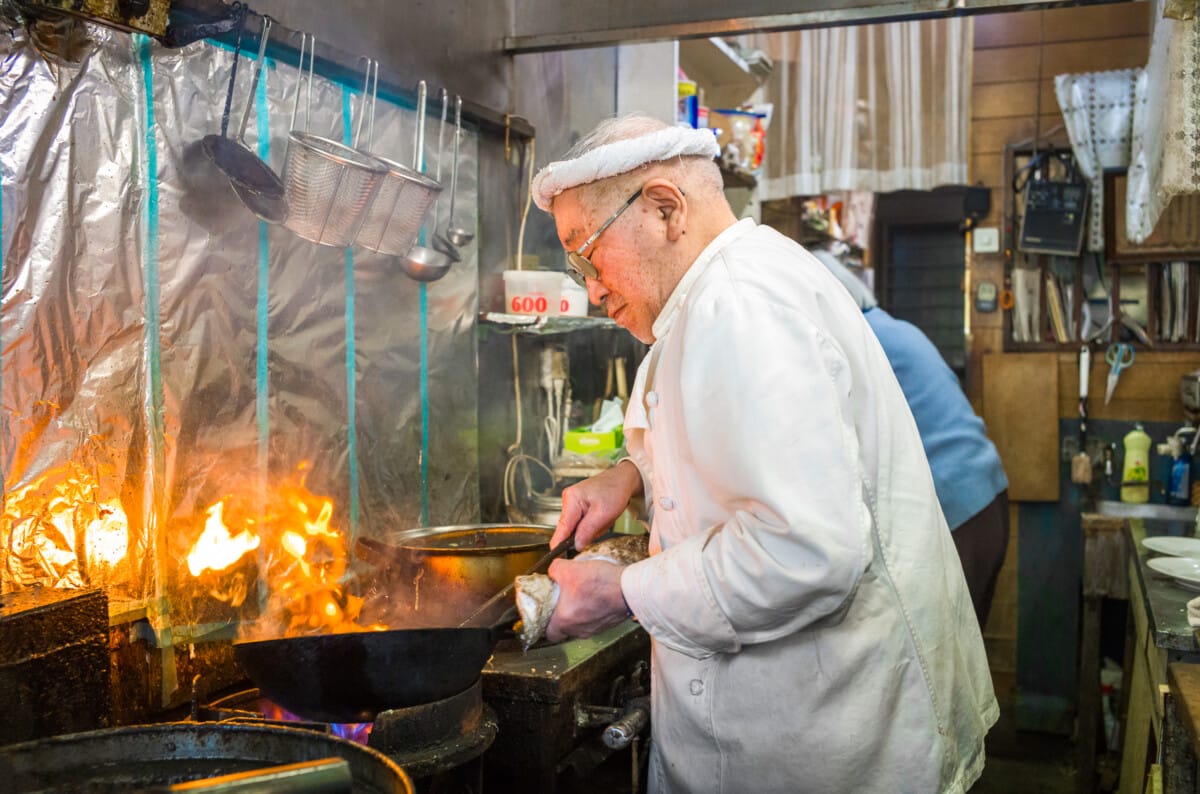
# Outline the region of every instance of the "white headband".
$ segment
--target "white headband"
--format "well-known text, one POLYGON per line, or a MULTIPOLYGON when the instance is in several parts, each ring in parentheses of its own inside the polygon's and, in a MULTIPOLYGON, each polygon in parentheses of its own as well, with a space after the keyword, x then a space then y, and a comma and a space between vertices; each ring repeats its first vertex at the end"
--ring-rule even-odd
POLYGON ((575 159, 550 163, 538 172, 532 183, 532 193, 538 208, 548 212, 553 199, 565 190, 625 173, 647 164, 690 155, 714 158, 719 155, 720 149, 712 130, 671 127, 641 136, 602 145, 575 159))

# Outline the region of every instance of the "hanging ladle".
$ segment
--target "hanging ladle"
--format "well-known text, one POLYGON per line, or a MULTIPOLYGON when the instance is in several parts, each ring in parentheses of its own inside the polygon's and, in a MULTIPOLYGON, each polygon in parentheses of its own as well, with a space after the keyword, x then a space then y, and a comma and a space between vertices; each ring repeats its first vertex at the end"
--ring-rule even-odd
POLYGON ((453 158, 451 176, 451 191, 448 225, 446 232, 446 237, 454 246, 462 247, 471 243, 475 237, 474 233, 463 227, 455 225, 455 211, 459 157, 459 144, 461 136, 461 121, 462 101, 461 96, 456 96, 453 158))
MULTIPOLYGON (((243 112, 236 140, 227 137, 229 100, 233 93, 236 71, 232 71, 225 113, 222 118, 221 135, 207 135, 201 140, 205 152, 216 166, 227 176, 234 190, 245 205, 254 213, 268 222, 279 223, 287 216, 288 208, 282 179, 244 143, 244 136, 262 70, 272 22, 271 18, 263 15, 259 49, 249 93, 243 112)), ((259 132, 265 136, 266 129, 259 132)))
MULTIPOLYGON (((442 278, 448 271, 455 260, 443 252, 417 244, 411 247, 406 256, 400 257, 400 266, 406 275, 419 282, 431 282, 442 278)), ((413 168, 418 172, 423 172, 424 127, 427 96, 427 86, 423 79, 418 85, 418 95, 416 111, 416 120, 417 124, 413 160, 413 168)))
MULTIPOLYGON (((450 258, 455 262, 461 261, 461 257, 452 241, 448 238, 445 231, 438 231, 439 223, 438 219, 440 207, 440 194, 435 200, 433 212, 434 224, 434 234, 432 240, 432 247, 450 258)), ((443 154, 444 132, 448 114, 449 96, 447 89, 441 88, 441 112, 438 130, 437 159, 434 178, 440 185, 443 160, 443 154)), ((447 217, 446 221, 447 225, 452 221, 452 217, 447 217)))

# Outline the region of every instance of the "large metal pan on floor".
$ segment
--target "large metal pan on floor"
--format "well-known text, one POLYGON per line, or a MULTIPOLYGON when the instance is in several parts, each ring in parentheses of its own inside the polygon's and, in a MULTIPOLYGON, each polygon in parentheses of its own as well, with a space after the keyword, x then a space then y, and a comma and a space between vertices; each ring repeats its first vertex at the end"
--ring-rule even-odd
POLYGON ((378 712, 429 703, 457 694, 471 685, 479 676, 499 639, 506 634, 516 618, 515 608, 508 610, 494 626, 482 628, 425 628, 306 636, 235 643, 234 651, 243 668, 265 697, 302 718, 324 722, 355 723, 372 721, 378 712))

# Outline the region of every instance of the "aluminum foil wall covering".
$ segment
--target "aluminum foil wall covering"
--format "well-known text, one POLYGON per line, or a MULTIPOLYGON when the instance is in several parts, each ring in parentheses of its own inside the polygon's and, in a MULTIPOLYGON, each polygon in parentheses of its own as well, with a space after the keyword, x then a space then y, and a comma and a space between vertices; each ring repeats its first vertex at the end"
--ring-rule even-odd
MULTIPOLYGON (((335 524, 354 534, 376 534, 400 527, 478 520, 476 367, 477 263, 474 245, 444 279, 424 286, 405 278, 393 260, 369 252, 318 247, 251 216, 225 184, 206 188, 186 146, 218 128, 233 53, 205 42, 169 51, 146 39, 90 27, 93 43, 79 63, 49 63, 24 39, 0 33, 0 379, 4 516, 0 528, 0 588, 105 586, 114 602, 149 603, 161 626, 223 619, 188 594, 182 556, 201 528, 204 508, 227 494, 255 487, 260 493, 307 461, 307 486, 335 503, 335 524)), ((269 61, 251 110, 246 143, 282 172, 297 74, 292 65, 269 61)), ((317 77, 309 131, 347 141, 362 98, 356 90, 317 77)), ((376 113, 373 151, 403 162, 411 160, 415 114, 382 101, 376 113)), ((477 139, 470 133, 462 141, 457 218, 475 226, 477 139)), ((249 87, 252 61, 242 57, 231 134, 249 87)), ((437 142, 437 118, 431 112, 425 140, 437 142)))

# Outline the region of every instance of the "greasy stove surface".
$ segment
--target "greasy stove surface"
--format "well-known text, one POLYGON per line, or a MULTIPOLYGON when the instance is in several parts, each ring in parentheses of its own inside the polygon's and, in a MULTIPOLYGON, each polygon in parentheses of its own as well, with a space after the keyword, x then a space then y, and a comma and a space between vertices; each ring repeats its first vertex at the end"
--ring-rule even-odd
POLYGON ((531 692, 548 692, 569 688, 593 675, 598 675, 630 656, 649 658, 649 637, 639 625, 631 620, 617 626, 591 638, 570 640, 559 644, 542 643, 526 651, 522 650, 517 639, 506 639, 497 645, 492 657, 483 669, 485 690, 502 683, 506 686, 524 688, 531 692))
MULTIPOLYGON (((594 779, 600 766, 630 770, 629 750, 612 751, 602 743, 603 721, 580 719, 590 713, 605 712, 620 714, 633 695, 645 694, 650 646, 649 635, 633 621, 627 621, 590 639, 536 646, 525 653, 516 640, 503 640, 483 670, 483 696, 498 716, 499 730, 495 743, 483 757, 488 793, 555 794, 592 791, 583 782, 594 779)), ((608 785, 599 790, 613 792, 625 789, 608 785)))

